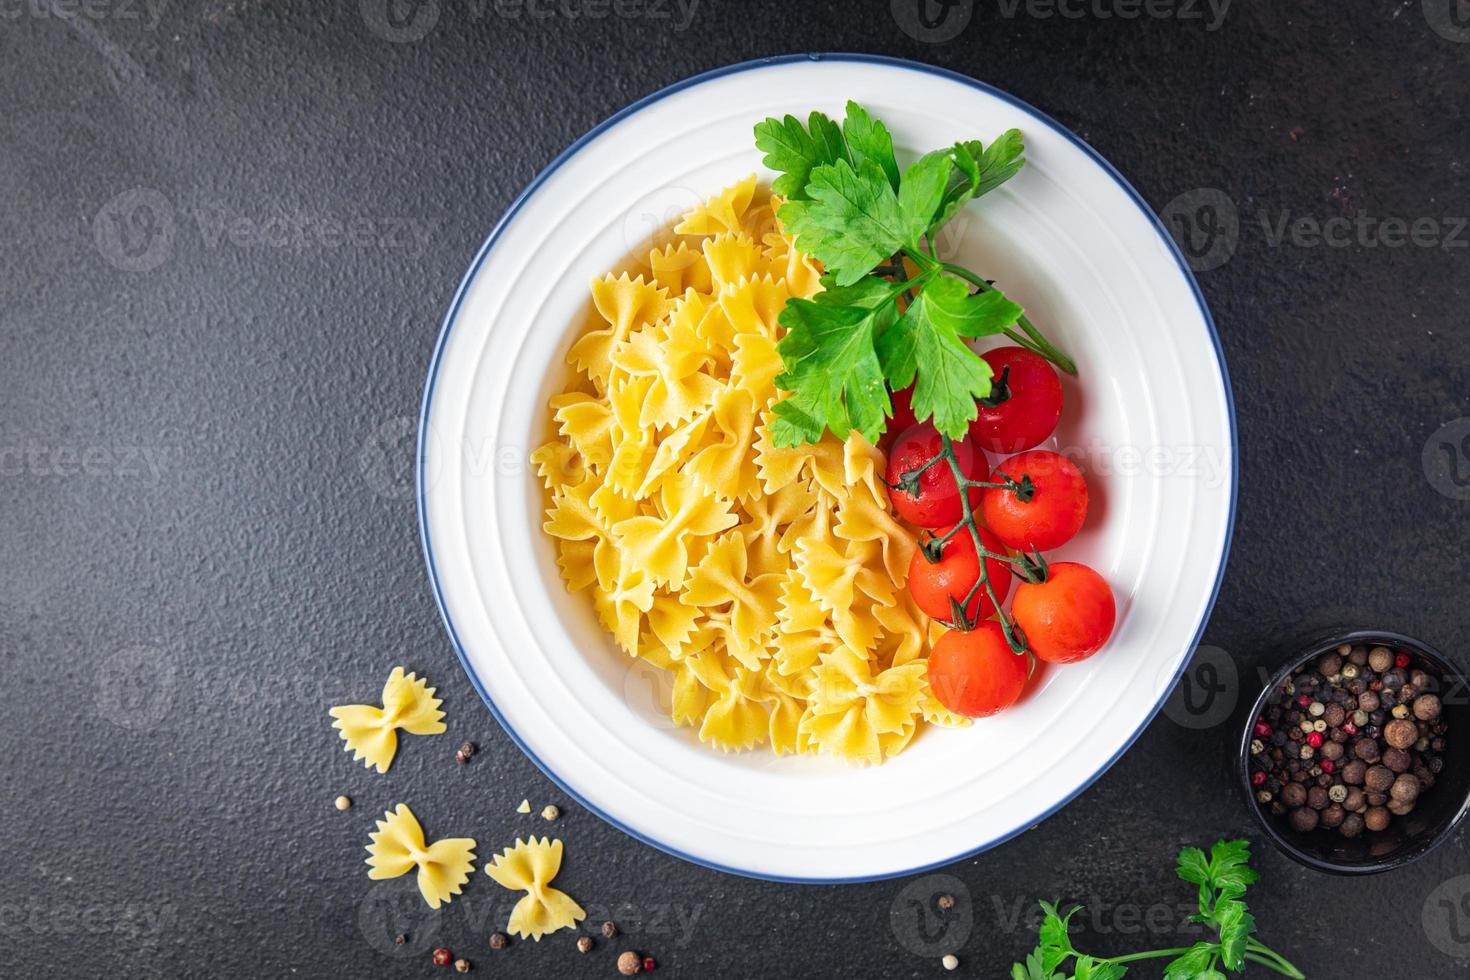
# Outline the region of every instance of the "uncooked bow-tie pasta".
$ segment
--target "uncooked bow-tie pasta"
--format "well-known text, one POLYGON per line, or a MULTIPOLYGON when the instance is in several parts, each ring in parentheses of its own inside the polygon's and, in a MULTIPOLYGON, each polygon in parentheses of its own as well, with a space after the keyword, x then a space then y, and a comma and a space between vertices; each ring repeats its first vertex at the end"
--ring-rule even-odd
POLYGON ((623 650, 672 674, 674 718, 715 748, 732 752, 768 743, 777 754, 825 752, 859 764, 875 764, 907 747, 921 724, 965 724, 930 695, 925 672, 932 630, 903 587, 915 540, 890 514, 883 455, 858 434, 794 448, 775 447, 767 433, 781 368, 778 316, 789 297, 809 298, 822 290, 819 265, 796 250, 774 216, 779 199, 757 200, 753 175, 692 210, 675 229, 678 241, 648 254, 649 277, 607 276, 591 284, 596 319, 572 345, 568 358, 577 379, 549 404, 556 436, 532 454, 549 498, 545 531, 556 540, 568 589, 589 592, 599 618, 623 650))
POLYGON ((418 888, 428 905, 435 909, 460 894, 473 869, 475 840, 467 838, 450 838, 427 844, 421 826, 406 804, 399 804, 395 811, 387 812, 377 824, 377 831, 371 834, 368 849, 369 878, 376 880, 396 878, 416 868, 418 888))
POLYGON ((515 846, 495 856, 484 868, 485 873, 506 889, 527 891, 526 896, 518 901, 512 911, 507 927, 508 931, 522 938, 529 937, 539 942, 543 935, 573 926, 586 916, 586 912, 569 895, 549 886, 560 870, 563 848, 561 840, 549 841, 544 837, 539 840, 516 841, 515 846))
POLYGON ((336 720, 333 724, 356 760, 361 759, 367 767, 375 767, 380 774, 387 771, 396 753, 398 729, 417 735, 433 735, 445 732, 444 712, 438 710, 443 701, 434 697, 435 691, 413 673, 405 674, 403 667, 395 667, 384 687, 381 707, 366 705, 334 706, 329 713, 336 720))

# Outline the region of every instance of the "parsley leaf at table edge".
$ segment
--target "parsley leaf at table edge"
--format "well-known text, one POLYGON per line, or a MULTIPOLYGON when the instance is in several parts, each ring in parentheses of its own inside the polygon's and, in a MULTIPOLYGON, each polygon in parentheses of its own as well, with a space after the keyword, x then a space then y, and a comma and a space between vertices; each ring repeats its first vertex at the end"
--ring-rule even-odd
POLYGON ((1164 980, 1227 980, 1218 967, 1237 973, 1250 961, 1295 980, 1304 980, 1304 974, 1282 956, 1253 938, 1255 923, 1244 902, 1245 889, 1259 877, 1249 866, 1250 843, 1244 840, 1218 841, 1207 856, 1197 848, 1183 848, 1178 855, 1176 873, 1181 880, 1198 885, 1198 911, 1190 920, 1215 929, 1217 942, 1200 941, 1189 947, 1154 950, 1110 957, 1097 957, 1078 952, 1071 943, 1068 923, 1082 906, 1073 906, 1063 915, 1054 903, 1040 902, 1044 917, 1038 931, 1038 944, 1023 962, 1012 965, 1011 980, 1119 980, 1128 972, 1128 964, 1147 959, 1174 957, 1164 966, 1164 980), (1071 958, 1073 975, 1058 971, 1071 958))
POLYGON ((777 346, 785 367, 775 382, 790 395, 777 404, 770 434, 778 447, 818 441, 825 430, 844 439, 854 428, 875 443, 893 412, 889 392, 914 385, 914 414, 951 438, 961 439, 977 414, 976 399, 990 395, 991 369, 963 340, 1000 333, 1075 375, 1076 368, 990 282, 969 269, 937 259, 933 235, 968 202, 1003 184, 1025 165, 1021 133, 1012 129, 987 146, 974 139, 926 154, 900 174, 888 127, 855 102, 848 102, 842 124, 813 111, 805 124, 792 115, 757 123, 754 136, 766 165, 779 172, 772 189, 786 199, 778 215, 800 249, 824 263, 826 292, 811 300, 792 299, 778 318, 786 333, 777 346))

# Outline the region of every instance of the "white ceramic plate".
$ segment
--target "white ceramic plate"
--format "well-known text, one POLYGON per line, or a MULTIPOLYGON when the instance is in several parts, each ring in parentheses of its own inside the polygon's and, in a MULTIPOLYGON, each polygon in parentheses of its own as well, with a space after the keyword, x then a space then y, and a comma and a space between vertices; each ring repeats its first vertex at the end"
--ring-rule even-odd
POLYGON ((472 680, 506 730, 547 774, 582 804, 639 839, 704 866, 770 879, 818 882, 863 880, 921 871, 998 844, 1040 822, 1100 776, 1151 720, 1199 637, 1217 589, 1232 527, 1235 480, 1233 405, 1208 308, 1175 247, 1144 202, 1107 163, 1059 125, 1014 98, 967 78, 922 65, 864 56, 798 56, 733 66, 667 88, 611 118, 561 155, 512 206, 475 258, 446 316, 427 380, 420 431, 419 508, 427 568, 450 635, 472 680), (927 730, 901 755, 878 768, 858 769, 820 758, 775 759, 767 750, 723 756, 666 720, 656 672, 631 664, 597 625, 586 597, 565 592, 542 523, 542 497, 527 454, 544 439, 547 398, 564 379, 563 356, 590 309, 587 283, 626 260, 640 240, 687 205, 762 167, 750 131, 765 116, 822 110, 838 116, 853 98, 890 124, 903 162, 960 138, 990 139, 1012 126, 1025 132, 1028 164, 1019 176, 966 211, 957 260, 993 278, 1080 367, 1055 444, 1075 455, 1088 473, 1093 505, 1084 532, 1057 555, 1089 562, 1109 579, 1120 603, 1117 630, 1106 650, 1085 663, 1046 670, 1017 707, 963 730, 927 730))

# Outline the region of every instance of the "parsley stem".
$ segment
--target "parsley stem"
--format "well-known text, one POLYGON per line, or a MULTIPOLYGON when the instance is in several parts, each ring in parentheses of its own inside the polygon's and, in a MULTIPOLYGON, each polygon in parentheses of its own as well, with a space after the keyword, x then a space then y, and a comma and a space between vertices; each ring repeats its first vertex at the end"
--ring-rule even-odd
POLYGON ((1278 953, 1253 938, 1247 941, 1247 950, 1245 958, 1269 967, 1293 980, 1305 980, 1304 974, 1289 961, 1278 953))
POLYGON ((1190 947, 1176 948, 1135 953, 1116 957, 1097 960, 1104 963, 1120 964, 1153 958, 1159 958, 1167 956, 1179 956, 1190 952, 1190 947))
MULTIPOLYGON (((1030 343, 1023 342, 1012 330, 1005 331, 1007 336, 1051 361, 1068 374, 1076 376, 1078 372, 1074 362, 1062 353, 1022 314, 1017 318, 1017 323, 1030 339, 1030 343)), ((964 267, 951 263, 941 263, 940 267, 945 271, 970 283, 983 292, 992 290, 994 286, 987 280, 964 267)))

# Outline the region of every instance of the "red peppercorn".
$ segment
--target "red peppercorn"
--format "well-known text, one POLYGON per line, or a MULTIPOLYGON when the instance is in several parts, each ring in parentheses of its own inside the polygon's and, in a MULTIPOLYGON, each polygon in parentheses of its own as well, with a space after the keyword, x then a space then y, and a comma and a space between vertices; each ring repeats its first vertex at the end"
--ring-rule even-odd
POLYGON ((1299 696, 1297 700, 1298 705, 1303 708, 1307 708, 1311 702, 1311 698, 1307 695, 1304 694, 1299 696))
POLYGON ((1322 759, 1319 764, 1320 767, 1324 773, 1331 774, 1335 772, 1336 764, 1330 759, 1322 759))
POLYGON ((1258 738, 1267 738, 1271 736, 1272 732, 1271 726, 1265 720, 1259 720, 1255 723, 1254 730, 1254 735, 1258 738))
POLYGON ((1308 744, 1315 748, 1321 747, 1323 743, 1323 736, 1321 732, 1314 731, 1307 734, 1307 739, 1308 744))
POLYGON ((1395 663, 1398 668, 1407 668, 1411 662, 1411 658, 1408 653, 1401 651, 1395 656, 1395 663))
POLYGON ((1357 734, 1358 730, 1357 726, 1351 722, 1347 722, 1342 726, 1343 730, 1350 735, 1357 734))
POLYGON ((435 965, 446 966, 452 962, 453 958, 451 951, 445 948, 436 948, 432 953, 432 960, 435 965))
POLYGON ((653 971, 657 965, 656 960, 651 956, 645 956, 642 961, 642 965, 644 972, 653 971))
POLYGON ((1257 786, 1263 785, 1267 779, 1267 774, 1263 771, 1258 771, 1253 774, 1251 779, 1252 785, 1257 786))

